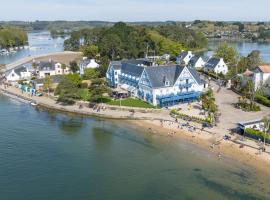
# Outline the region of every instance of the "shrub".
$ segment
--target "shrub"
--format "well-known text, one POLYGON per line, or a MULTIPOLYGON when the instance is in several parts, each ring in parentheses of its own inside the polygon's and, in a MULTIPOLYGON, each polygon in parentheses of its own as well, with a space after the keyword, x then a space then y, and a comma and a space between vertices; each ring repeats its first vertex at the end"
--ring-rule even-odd
MULTIPOLYGON (((264 139, 265 134, 263 132, 249 128, 248 128, 246 129, 245 130, 245 134, 246 136, 257 140, 260 139, 263 141, 264 139)), ((270 143, 270 135, 268 134, 266 134, 266 142, 269 143, 270 143)))
POLYGON ((270 107, 270 101, 267 97, 259 95, 260 94, 256 94, 255 96, 255 100, 259 103, 268 107, 270 107))

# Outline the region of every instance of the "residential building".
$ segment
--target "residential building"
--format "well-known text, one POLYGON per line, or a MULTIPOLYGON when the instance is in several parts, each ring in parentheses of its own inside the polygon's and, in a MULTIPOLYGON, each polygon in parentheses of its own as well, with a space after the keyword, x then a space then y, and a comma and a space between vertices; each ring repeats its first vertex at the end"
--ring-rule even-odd
POLYGON ((237 123, 238 128, 243 132, 246 130, 244 129, 250 128, 255 130, 262 131, 264 130, 264 124, 263 119, 257 119, 255 120, 248 121, 244 122, 241 122, 237 123))
POLYGON ((21 80, 30 79, 31 77, 31 73, 28 68, 29 67, 23 66, 21 66, 17 68, 7 72, 5 75, 6 80, 12 82, 18 81, 21 80))
POLYGON ((205 62, 202 57, 197 56, 193 56, 190 60, 188 64, 188 66, 193 67, 197 69, 200 69, 204 67, 205 63, 205 62))
POLYGON ((188 65, 189 62, 194 55, 193 56, 192 51, 184 51, 180 53, 180 54, 176 59, 177 64, 182 65, 182 64, 187 65, 188 65))
POLYGON ((94 69, 99 67, 99 64, 94 60, 96 59, 90 59, 84 58, 80 63, 79 65, 80 69, 80 74, 82 75, 84 74, 84 70, 88 68, 90 68, 94 69))
POLYGON ((132 60, 130 61, 116 61, 110 63, 106 76, 108 82, 110 86, 115 87, 119 87, 128 91, 133 96, 139 98, 148 102, 156 106, 162 107, 175 105, 181 102, 185 102, 192 101, 198 99, 201 94, 207 86, 206 84, 200 77, 194 68, 177 65, 165 66, 154 66, 147 62, 148 61, 143 62, 142 60, 132 60))
POLYGON ((64 69, 63 66, 61 63, 50 60, 48 61, 40 61, 38 64, 37 71, 37 75, 38 73, 39 78, 45 78, 46 76, 61 75, 69 74, 70 72, 69 66, 68 68, 66 65, 64 69))
POLYGON ((223 58, 210 58, 206 63, 204 66, 204 71, 207 72, 211 71, 217 74, 221 74, 226 75, 228 72, 228 67, 226 63, 225 63, 223 58))
POLYGON ((252 78, 254 85, 256 91, 258 89, 262 86, 268 81, 269 81, 270 75, 270 65, 263 65, 265 66, 261 66, 255 67, 257 68, 253 71, 253 75, 252 78))

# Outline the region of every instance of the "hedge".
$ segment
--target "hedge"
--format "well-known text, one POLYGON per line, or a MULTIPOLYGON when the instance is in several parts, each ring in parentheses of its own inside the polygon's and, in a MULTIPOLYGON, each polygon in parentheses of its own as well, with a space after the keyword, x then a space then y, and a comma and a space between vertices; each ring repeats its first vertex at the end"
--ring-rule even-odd
MULTIPOLYGON (((265 134, 263 132, 249 128, 245 129, 245 136, 258 140, 259 139, 261 139, 261 141, 264 141, 264 136, 265 134)), ((269 143, 270 145, 270 135, 268 134, 266 134, 266 143, 269 143)))
POLYGON ((257 101, 259 103, 268 107, 270 107, 270 101, 267 97, 263 96, 257 94, 256 96, 255 94, 255 101, 257 101))

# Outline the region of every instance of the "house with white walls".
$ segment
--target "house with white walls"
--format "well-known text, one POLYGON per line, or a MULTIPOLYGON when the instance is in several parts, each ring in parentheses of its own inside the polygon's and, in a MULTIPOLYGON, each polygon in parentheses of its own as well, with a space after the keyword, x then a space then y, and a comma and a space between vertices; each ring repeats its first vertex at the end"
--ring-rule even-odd
POLYGON ((198 56, 193 56, 190 60, 188 64, 188 66, 193 67, 197 69, 200 69, 204 67, 205 63, 205 62, 202 57, 198 56))
POLYGON ((6 80, 11 82, 15 82, 21 80, 25 80, 30 79, 32 74, 31 73, 28 68, 29 67, 24 66, 20 66, 20 67, 13 69, 7 72, 5 75, 6 80))
POLYGON ((70 68, 67 66, 63 67, 63 65, 61 63, 53 61, 54 60, 50 60, 48 61, 41 61, 36 64, 38 64, 37 69, 37 73, 39 78, 45 78, 46 76, 61 75, 69 74, 70 72, 70 68))
POLYGON ((226 63, 225 63, 223 58, 210 58, 206 63, 204 66, 204 70, 205 72, 209 72, 211 71, 217 74, 221 74, 226 75, 228 72, 228 67, 226 63))
POLYGON ((197 73, 195 69, 190 67, 177 65, 163 66, 158 66, 148 65, 151 63, 144 62, 141 60, 137 60, 137 62, 127 61, 123 61, 111 62, 108 68, 106 76, 108 82, 110 86, 115 87, 119 87, 126 90, 133 96, 139 98, 152 104, 156 106, 164 107, 168 106, 172 106, 178 104, 182 102, 188 102, 193 101, 198 99, 204 90, 208 85, 201 79, 199 74, 197 73))
POLYGON ((188 65, 189 62, 194 55, 193 56, 192 51, 182 51, 176 59, 176 63, 180 65, 185 64, 183 65, 188 65))
POLYGON ((96 59, 87 59, 85 56, 82 61, 81 61, 79 65, 80 69, 80 74, 83 75, 85 70, 86 69, 88 68, 95 69, 99 67, 99 64, 94 60, 96 59))
POLYGON ((254 71, 253 70, 253 74, 252 79, 254 84, 255 90, 259 89, 262 86, 268 81, 270 81, 270 65, 262 65, 264 66, 260 66, 256 67, 254 71))

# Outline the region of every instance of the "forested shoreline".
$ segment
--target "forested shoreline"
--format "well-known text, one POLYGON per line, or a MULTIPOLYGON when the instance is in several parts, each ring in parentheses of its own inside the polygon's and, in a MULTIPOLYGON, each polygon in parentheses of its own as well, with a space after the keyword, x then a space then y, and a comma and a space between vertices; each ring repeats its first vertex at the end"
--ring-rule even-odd
POLYGON ((0 49, 16 47, 23 46, 27 44, 28 42, 28 38, 27 33, 23 30, 19 28, 15 28, 11 27, 4 28, 0 26, 0 49))
POLYGON ((206 37, 202 33, 194 31, 178 25, 164 25, 152 27, 146 26, 131 26, 121 22, 120 22, 111 27, 84 29, 72 32, 70 39, 65 41, 65 49, 76 51, 81 50, 83 51, 87 48, 93 48, 94 45, 101 57, 108 57, 108 59, 116 60, 126 58, 133 58, 144 57, 146 53, 149 55, 161 55, 167 53, 174 57, 178 55, 183 50, 199 50, 207 47, 208 42, 206 37))

